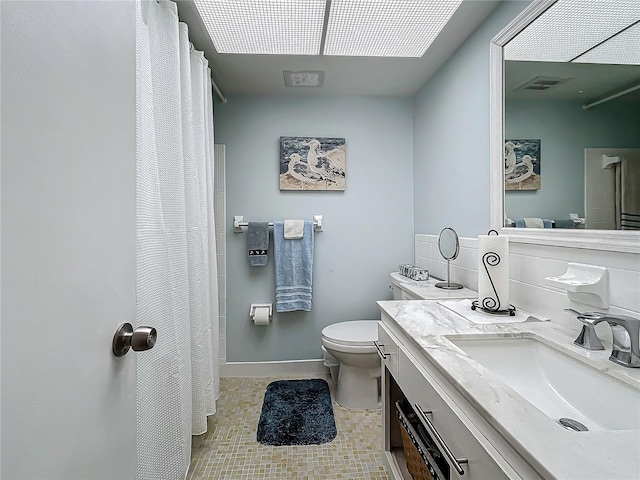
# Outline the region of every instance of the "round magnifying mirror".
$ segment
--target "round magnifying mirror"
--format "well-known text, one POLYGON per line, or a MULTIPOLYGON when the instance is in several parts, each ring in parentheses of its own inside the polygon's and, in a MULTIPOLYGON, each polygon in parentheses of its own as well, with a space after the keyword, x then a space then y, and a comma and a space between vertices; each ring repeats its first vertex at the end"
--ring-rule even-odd
POLYGON ((435 284, 436 287, 446 289, 460 289, 464 287, 460 284, 451 282, 450 266, 450 262, 456 259, 459 253, 459 241, 457 233, 451 227, 445 227, 440 233, 438 243, 439 251, 443 258, 447 260, 447 282, 440 282, 435 284))
POLYGON ((452 228, 448 227, 442 230, 439 236, 438 243, 439 250, 443 258, 447 260, 452 260, 456 259, 459 253, 459 240, 456 232, 452 228))

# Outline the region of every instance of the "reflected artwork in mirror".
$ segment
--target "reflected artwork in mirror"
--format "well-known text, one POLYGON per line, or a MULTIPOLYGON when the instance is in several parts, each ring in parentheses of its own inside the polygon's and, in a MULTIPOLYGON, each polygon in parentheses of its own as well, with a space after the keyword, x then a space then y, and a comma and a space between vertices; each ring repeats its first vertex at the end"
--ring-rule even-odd
POLYGON ((451 282, 450 262, 458 257, 459 251, 459 239, 455 230, 449 227, 445 227, 440 233, 438 240, 438 247, 442 257, 447 260, 447 282, 440 282, 435 284, 436 287, 451 290, 464 288, 461 284, 451 282))
POLYGON ((514 190, 518 191, 527 190, 539 190, 541 183, 541 154, 540 147, 541 141, 538 139, 505 139, 505 191, 514 190))
MULTIPOLYGON (((640 229, 640 1, 609 1, 559 0, 551 5, 504 46, 504 118, 505 162, 508 139, 534 138, 543 141, 545 153, 545 179, 541 185, 531 186, 506 180, 514 175, 505 171, 505 226, 515 227, 613 229, 640 229), (621 157, 616 165, 602 166, 602 154, 621 157), (589 157, 587 149, 603 149, 601 155, 589 157), (626 150, 625 155, 615 155, 622 149, 626 150), (590 175, 589 170, 603 170, 590 175)), ((521 171, 528 165, 521 161, 521 171)))
POLYGON ((507 234, 512 242, 614 251, 640 253, 640 206, 640 98, 640 2, 633 0, 533 0, 490 43, 491 73, 490 108, 490 145, 491 168, 490 210, 492 228, 507 234), (505 189, 506 139, 539 139, 544 147, 544 178, 539 190, 509 191, 505 189))

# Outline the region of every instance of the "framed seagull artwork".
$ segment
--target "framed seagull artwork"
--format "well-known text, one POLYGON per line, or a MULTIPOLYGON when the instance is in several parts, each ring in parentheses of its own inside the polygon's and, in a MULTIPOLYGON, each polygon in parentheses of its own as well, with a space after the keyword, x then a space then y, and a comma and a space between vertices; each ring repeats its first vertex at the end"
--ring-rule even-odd
POLYGON ((505 142, 505 190, 509 191, 518 190, 539 190, 541 186, 541 139, 507 139, 505 142))
POLYGON ((316 137, 280 137, 280 190, 311 191, 344 191, 346 187, 346 147, 344 138, 316 137))

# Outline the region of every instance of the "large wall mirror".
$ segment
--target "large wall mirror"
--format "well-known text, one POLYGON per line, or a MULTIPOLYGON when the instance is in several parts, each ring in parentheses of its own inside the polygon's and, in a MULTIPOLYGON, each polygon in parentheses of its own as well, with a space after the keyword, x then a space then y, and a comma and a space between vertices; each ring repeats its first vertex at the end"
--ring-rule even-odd
POLYGON ((533 2, 491 42, 492 75, 491 106, 491 202, 492 228, 502 228, 515 241, 622 251, 640 252, 640 2, 633 0, 538 0, 533 2))

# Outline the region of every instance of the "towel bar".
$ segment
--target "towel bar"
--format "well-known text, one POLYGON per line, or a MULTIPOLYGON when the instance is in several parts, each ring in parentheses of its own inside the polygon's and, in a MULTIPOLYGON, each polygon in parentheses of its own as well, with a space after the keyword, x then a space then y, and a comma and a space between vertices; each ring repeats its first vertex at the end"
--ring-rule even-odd
MULTIPOLYGON (((249 222, 244 222, 244 216, 234 216, 233 229, 235 233, 243 233, 244 231, 243 227, 247 227, 249 222)), ((323 232, 323 215, 313 215, 313 219, 314 229, 315 232, 323 232)), ((270 222, 268 226, 273 227, 273 222, 270 222)))

